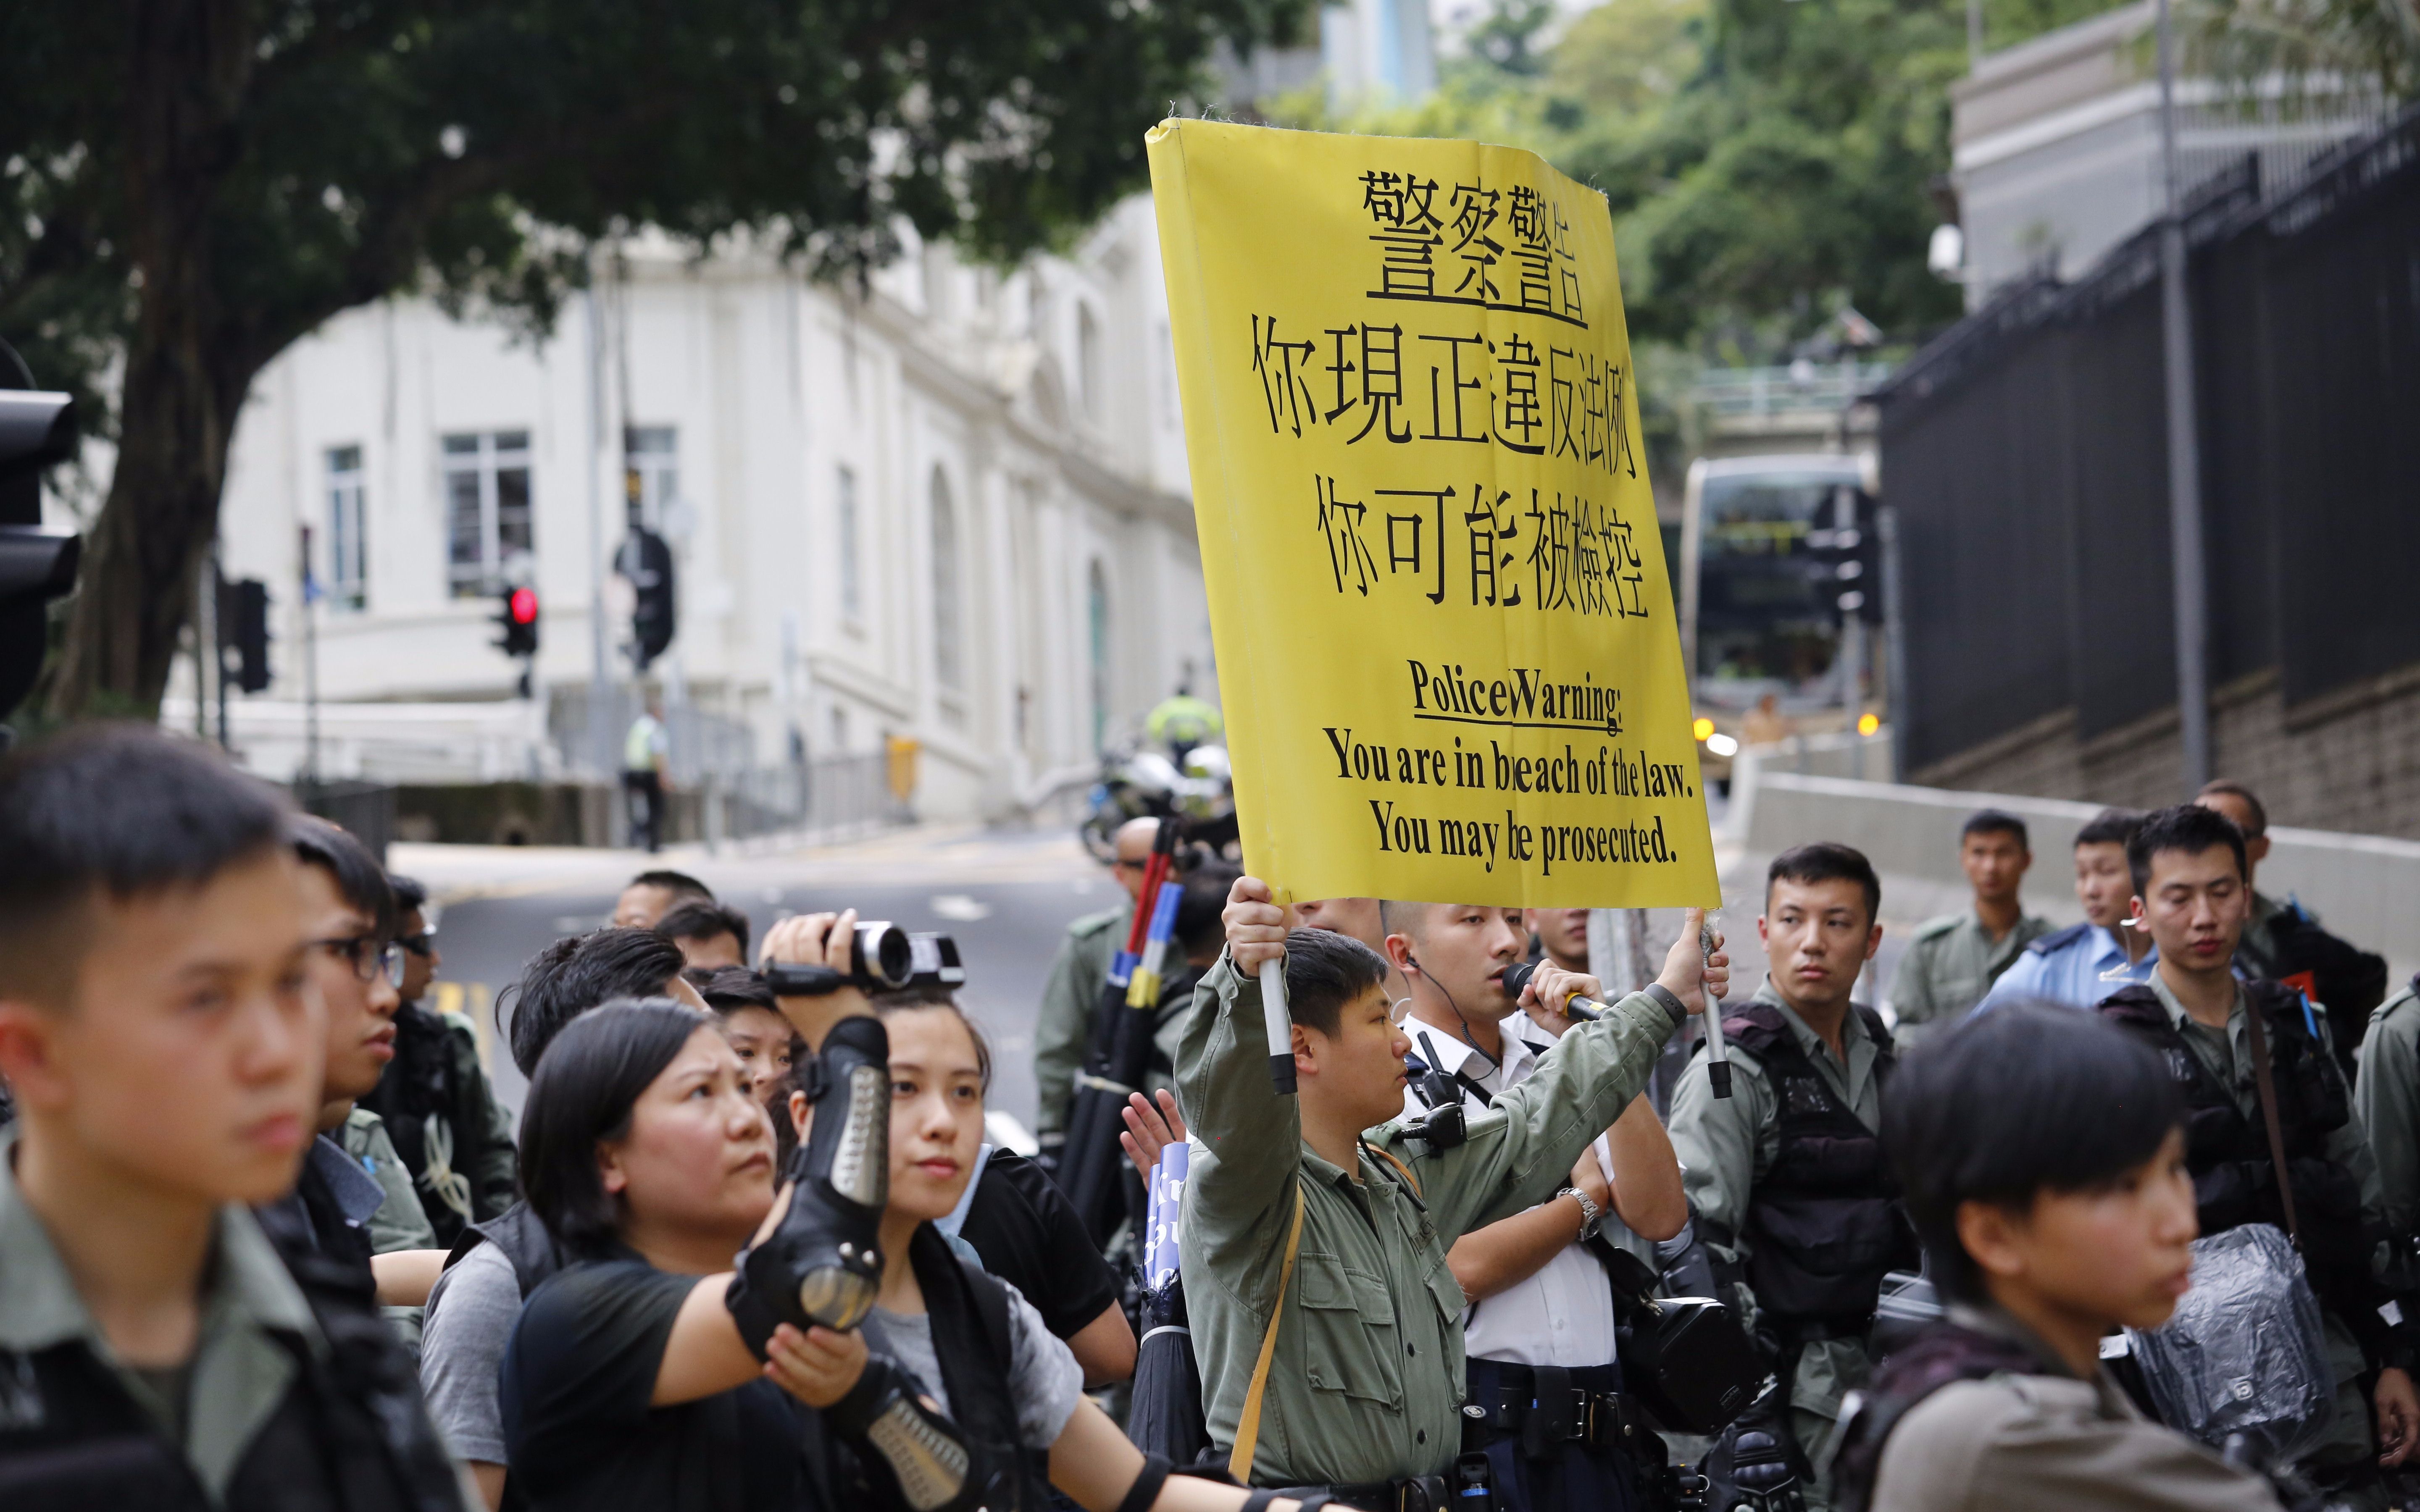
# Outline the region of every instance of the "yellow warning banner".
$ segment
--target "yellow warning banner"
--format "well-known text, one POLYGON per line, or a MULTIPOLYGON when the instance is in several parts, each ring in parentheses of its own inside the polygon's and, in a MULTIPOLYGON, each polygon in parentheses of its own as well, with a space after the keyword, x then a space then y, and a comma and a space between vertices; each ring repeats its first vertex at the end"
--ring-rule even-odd
POLYGON ((1195 501, 1248 868, 1292 899, 1358 896, 1537 907, 1714 904, 1719 893, 1672 602, 1644 459, 1606 202, 1527 151, 1459 142, 1371 138, 1171 119, 1148 137, 1195 501))

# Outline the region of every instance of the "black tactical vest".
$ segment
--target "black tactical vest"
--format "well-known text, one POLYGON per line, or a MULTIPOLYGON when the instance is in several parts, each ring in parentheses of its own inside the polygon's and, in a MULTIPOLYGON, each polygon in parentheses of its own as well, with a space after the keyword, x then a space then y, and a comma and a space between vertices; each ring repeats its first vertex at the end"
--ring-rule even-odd
MULTIPOLYGON (((1776 1007, 1753 1003, 1724 1019, 1725 1034, 1755 1057, 1768 1077, 1778 1109, 1779 1148, 1774 1163, 1753 1186, 1742 1237, 1751 1245, 1745 1274, 1761 1309, 1785 1335, 1815 1323, 1842 1332, 1861 1331, 1873 1312, 1884 1275, 1917 1264, 1916 1241, 1900 1209, 1878 1137, 1838 1098, 1798 1042, 1776 1007)), ((1873 1010, 1853 1006, 1879 1054, 1874 1075, 1885 1086, 1895 1062, 1893 1041, 1873 1010)))
MULTIPOLYGON (((2367 1330, 2374 1316, 2364 1227, 2358 1176, 2328 1157, 2328 1139, 2351 1115, 2345 1083, 2305 1018, 2300 994, 2276 982, 2250 981, 2242 984, 2267 1029, 2280 1128, 2299 1221, 2300 1244, 2315 1291, 2359 1334, 2367 1330)), ((2191 1049, 2152 987, 2134 984, 2103 1000, 2097 1011, 2149 1044, 2166 1065, 2187 1105, 2187 1161, 2195 1184, 2201 1232, 2207 1236, 2255 1221, 2288 1228, 2265 1124, 2257 1111, 2248 1118, 2191 1049)))
MULTIPOLYGON (((365 1274, 319 1255, 286 1252, 283 1257, 308 1301, 328 1348, 323 1360, 301 1338, 279 1335, 299 1366, 277 1408, 247 1446, 225 1490, 225 1512, 459 1512, 459 1490, 449 1458, 424 1412, 412 1361, 378 1312, 365 1274)), ((73 1341, 23 1355, 0 1350, 0 1506, 14 1512, 88 1512, 95 1508, 209 1512, 209 1500, 184 1456, 84 1343, 73 1341)))
POLYGON ((492 1244, 513 1266, 524 1301, 538 1285, 568 1263, 565 1253, 526 1201, 517 1201, 495 1218, 465 1227, 450 1248, 443 1267, 449 1269, 482 1242, 492 1244))

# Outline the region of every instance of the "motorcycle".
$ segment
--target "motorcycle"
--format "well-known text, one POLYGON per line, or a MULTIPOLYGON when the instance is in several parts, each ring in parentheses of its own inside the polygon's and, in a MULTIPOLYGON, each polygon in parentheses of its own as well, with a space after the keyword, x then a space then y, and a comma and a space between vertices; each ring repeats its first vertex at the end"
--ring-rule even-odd
POLYGON ((1188 821, 1188 838, 1219 853, 1238 838, 1230 760, 1223 746, 1201 745, 1187 750, 1182 766, 1155 749, 1136 748, 1104 753, 1101 774, 1089 792, 1087 811, 1079 825, 1079 836, 1088 852, 1106 863, 1113 858, 1115 831, 1134 818, 1182 816, 1188 821))

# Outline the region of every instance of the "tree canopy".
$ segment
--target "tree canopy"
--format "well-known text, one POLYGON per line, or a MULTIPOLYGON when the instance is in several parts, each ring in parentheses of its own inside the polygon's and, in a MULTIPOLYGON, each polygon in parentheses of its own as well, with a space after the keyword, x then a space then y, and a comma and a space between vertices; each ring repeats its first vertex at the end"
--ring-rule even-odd
POLYGON ((216 516, 229 437, 251 379, 286 347, 340 311, 407 289, 502 309, 542 328, 585 274, 588 246, 626 227, 651 224, 698 246, 746 229, 816 270, 861 268, 885 257, 899 221, 997 260, 1054 243, 1145 180, 1142 133, 1174 100, 1194 95, 1218 43, 1245 47, 1295 23, 1305 0, 131 0, 130 5, 0 7, 0 325, 44 382, 78 391, 118 449, 49 696, 55 713, 147 709, 159 700, 216 516))

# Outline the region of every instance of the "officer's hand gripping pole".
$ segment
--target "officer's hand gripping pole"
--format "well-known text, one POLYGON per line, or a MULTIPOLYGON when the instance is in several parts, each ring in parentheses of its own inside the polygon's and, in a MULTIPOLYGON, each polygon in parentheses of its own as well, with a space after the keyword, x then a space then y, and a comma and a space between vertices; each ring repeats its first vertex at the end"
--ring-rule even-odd
MULTIPOLYGON (((1709 1085, 1714 1097, 1729 1100, 1732 1095, 1731 1077, 1727 1044, 1722 1026, 1721 1000, 1708 982, 1701 986, 1707 1006, 1702 1015, 1707 1045, 1709 1085)), ((1699 938, 1702 969, 1710 966, 1715 940, 1714 915, 1710 912, 1701 917, 1699 938)))
POLYGON ((819 1056, 812 1128, 791 1159, 789 1205, 778 1225, 740 1255, 726 1301, 743 1336, 761 1359, 776 1325, 785 1321, 801 1330, 819 1324, 842 1332, 857 1326, 873 1305, 884 1271, 878 1227, 887 1203, 888 1135, 892 1098, 887 1061, 887 1034, 879 1018, 845 1017, 830 1030, 819 1056))
POLYGON ((1279 1096, 1293 1096, 1296 1090, 1296 1072, 1291 1047, 1291 1018, 1284 980, 1284 960, 1282 955, 1261 964, 1258 974, 1262 991, 1265 1033, 1270 1049, 1269 1068, 1273 1088, 1279 1096))

